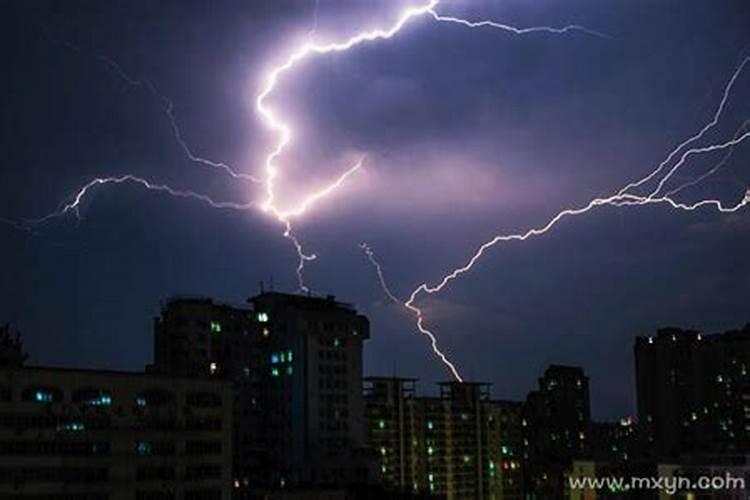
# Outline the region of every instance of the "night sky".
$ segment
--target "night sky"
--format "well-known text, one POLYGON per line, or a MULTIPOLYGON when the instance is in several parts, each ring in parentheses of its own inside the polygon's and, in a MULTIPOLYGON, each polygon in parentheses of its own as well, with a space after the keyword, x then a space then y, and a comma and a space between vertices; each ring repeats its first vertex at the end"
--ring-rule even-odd
MULTIPOLYGON (((422 392, 432 391, 431 382, 450 378, 407 312, 387 300, 358 244, 366 240, 381 259, 390 288, 400 297, 465 262, 477 246, 494 235, 542 225, 558 211, 610 193, 650 172, 673 148, 711 120, 727 80, 750 50, 750 4, 745 0, 444 0, 439 10, 473 20, 488 18, 518 26, 579 24, 609 35, 607 39, 579 33, 518 35, 491 29, 469 29, 423 17, 408 24, 396 37, 346 52, 309 58, 287 76, 268 102, 295 125, 295 144, 280 160, 279 197, 284 204, 336 177, 353 159, 365 155, 364 169, 294 226, 306 249, 319 256, 304 272, 312 293, 354 303, 372 322, 372 338, 366 346, 366 373, 420 377, 422 392)), ((94 177, 129 174, 239 203, 262 199, 262 188, 189 161, 175 140, 163 103, 144 81, 171 100, 183 136, 194 153, 256 175, 276 138, 255 113, 254 102, 267 69, 310 35, 329 42, 393 20, 403 2, 313 1, 15 1, 2 4, 0 95, 0 322, 9 321, 23 333, 32 363, 139 370, 152 359, 152 321, 165 297, 194 293, 237 304, 258 292, 261 280, 281 291, 296 290, 296 255, 278 222, 257 211, 215 210, 193 200, 176 199, 132 185, 102 186, 83 200, 80 222, 73 214, 34 227, 33 235, 7 222, 47 215, 94 177)), ((473 270, 438 294, 419 300, 440 344, 468 379, 494 382, 493 397, 522 399, 548 363, 580 364, 592 378, 593 416, 609 419, 634 412, 633 342, 665 325, 715 332, 750 322, 750 212, 721 216, 709 209, 686 214, 661 207, 602 208, 562 223, 541 238, 493 247, 473 270)), ((750 185, 750 143, 739 144, 717 174, 678 196, 687 202, 713 196, 734 205, 750 185)), ((730 139, 750 114, 750 67, 738 79, 721 120, 702 144, 730 139)), ((690 180, 723 159, 726 151, 692 158, 675 182, 690 180)))

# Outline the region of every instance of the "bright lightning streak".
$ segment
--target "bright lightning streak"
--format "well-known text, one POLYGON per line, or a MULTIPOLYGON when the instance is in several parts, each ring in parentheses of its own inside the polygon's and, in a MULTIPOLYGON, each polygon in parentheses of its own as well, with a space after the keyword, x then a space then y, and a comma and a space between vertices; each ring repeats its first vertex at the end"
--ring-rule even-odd
MULTIPOLYGON (((97 55, 96 59, 103 62, 113 70, 118 77, 131 86, 138 87, 145 87, 155 98, 161 102, 163 110, 169 120, 175 140, 183 151, 187 158, 192 162, 223 171, 233 178, 238 179, 245 180, 256 183, 261 183, 261 180, 251 175, 238 172, 229 165, 225 163, 211 160, 198 156, 193 152, 184 139, 176 117, 174 111, 174 103, 167 97, 158 91, 154 85, 149 81, 136 79, 127 74, 117 62, 108 56, 102 55, 97 55)), ((71 44, 66 45, 74 47, 77 51, 81 52, 81 50, 71 44)))
MULTIPOLYGON (((498 235, 478 247, 466 263, 446 274, 433 286, 423 283, 413 290, 404 306, 412 310, 417 318, 417 328, 434 340, 434 335, 423 327, 423 312, 414 304, 420 293, 433 294, 440 292, 452 281, 470 270, 486 251, 501 242, 522 241, 545 234, 564 219, 587 213, 595 208, 607 206, 619 207, 664 204, 672 208, 691 212, 703 208, 712 208, 721 213, 733 213, 750 204, 750 189, 747 189, 742 200, 731 206, 724 206, 720 200, 712 199, 702 200, 691 204, 678 202, 666 195, 658 196, 665 183, 682 167, 690 156, 728 149, 730 150, 750 137, 750 132, 745 131, 745 123, 730 141, 701 147, 686 148, 700 139, 718 123, 734 84, 750 58, 743 59, 726 86, 721 100, 713 119, 696 134, 679 144, 651 173, 637 181, 629 184, 612 196, 593 199, 583 207, 566 209, 559 212, 541 227, 533 228, 521 233, 498 235), (641 196, 627 192, 640 186, 657 176, 679 154, 678 159, 660 180, 657 187, 647 196, 641 196)), ((720 167, 721 163, 696 180, 708 177, 720 167)), ((446 363, 449 368, 456 375, 454 365, 446 363)), ((433 342, 433 350, 437 349, 433 342)))
MULTIPOLYGON (((456 23, 471 28, 490 27, 514 33, 519 35, 539 32, 556 33, 565 33, 571 31, 581 31, 598 36, 605 36, 600 33, 575 25, 559 28, 545 27, 519 28, 491 21, 470 22, 460 18, 440 15, 435 10, 441 0, 429 0, 422 5, 405 8, 389 27, 363 31, 344 41, 324 44, 309 40, 292 52, 280 63, 274 66, 265 76, 265 82, 256 98, 256 110, 270 130, 276 132, 278 139, 275 146, 266 157, 264 164, 266 201, 262 205, 263 211, 272 214, 285 228, 284 236, 292 241, 298 254, 297 276, 300 290, 307 291, 302 275, 305 262, 314 260, 317 256, 305 254, 299 241, 293 236, 290 218, 302 216, 313 203, 335 191, 347 176, 360 168, 361 162, 346 172, 335 182, 326 188, 305 197, 296 209, 283 211, 276 204, 275 184, 279 171, 277 161, 292 143, 293 129, 289 123, 275 113, 267 101, 285 75, 301 62, 311 56, 347 51, 365 43, 389 39, 396 35, 408 22, 419 17, 430 16, 436 21, 456 23)), ((421 313, 414 312, 418 314, 418 328, 425 334, 431 335, 421 327, 421 313)))
POLYGON ((433 333, 423 325, 423 320, 422 311, 408 302, 405 303, 393 294, 387 285, 381 265, 377 260, 372 249, 365 243, 361 243, 360 247, 364 252, 370 262, 376 270, 380 285, 387 297, 392 301, 403 306, 416 316, 416 324, 418 329, 421 333, 429 338, 432 349, 435 354, 451 372, 458 381, 463 381, 462 377, 455 366, 439 348, 437 343, 437 339, 433 333))
MULTIPOLYGON (((747 63, 750 62, 750 55, 740 63, 725 87, 722 97, 711 121, 706 124, 699 132, 677 145, 663 161, 648 175, 623 187, 617 194, 623 194, 648 182, 660 173, 665 166, 669 164, 682 149, 699 140, 705 136, 711 129, 717 125, 727 102, 732 89, 736 81, 747 63)), ((658 186, 651 194, 653 195, 659 192, 665 183, 677 169, 673 168, 667 175, 663 177, 658 186)))
POLYGON ((127 174, 117 177, 96 178, 85 185, 76 193, 71 202, 65 204, 58 210, 41 218, 24 220, 28 225, 37 225, 42 224, 52 219, 64 216, 72 212, 80 219, 80 206, 83 200, 89 192, 96 187, 109 184, 117 184, 131 183, 139 185, 149 190, 164 192, 174 197, 195 199, 217 209, 228 209, 244 211, 249 210, 254 206, 250 203, 241 203, 225 201, 217 201, 206 195, 189 190, 178 190, 164 184, 155 184, 143 178, 127 174))
MULTIPOLYGON (((666 196, 670 197, 689 187, 695 186, 718 171, 728 162, 732 155, 735 147, 730 147, 725 155, 715 166, 698 177, 682 184, 666 193, 666 196)), ((737 131, 734 137, 735 140, 748 130, 750 124, 750 120, 746 120, 737 131)))
POLYGON ((490 27, 510 32, 519 35, 538 33, 563 34, 576 31, 602 38, 612 39, 612 37, 602 33, 579 25, 570 25, 558 28, 544 26, 524 28, 520 28, 510 25, 488 20, 477 21, 475 22, 451 16, 441 15, 429 8, 428 12, 436 21, 453 23, 462 25, 471 28, 475 28, 490 27))

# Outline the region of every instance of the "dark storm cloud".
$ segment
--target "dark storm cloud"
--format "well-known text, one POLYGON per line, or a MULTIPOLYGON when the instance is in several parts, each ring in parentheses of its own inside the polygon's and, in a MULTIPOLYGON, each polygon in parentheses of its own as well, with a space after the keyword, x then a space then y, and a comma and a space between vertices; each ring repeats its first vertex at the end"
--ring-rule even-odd
MULTIPOLYGON (((295 119, 295 145, 283 159, 282 197, 332 179, 355 158, 365 154, 365 167, 342 192, 299 225, 301 240, 321 257, 306 273, 314 293, 334 293, 357 304, 372 318, 374 334, 365 353, 370 373, 397 373, 433 380, 448 377, 405 312, 385 300, 357 244, 366 239, 379 255, 392 288, 400 297, 456 266, 491 235, 540 225, 561 209, 613 191, 650 171, 680 141, 709 121, 725 82, 750 44, 750 10, 744 1, 445 1, 445 11, 474 19, 488 17, 522 26, 583 24, 612 36, 610 40, 579 34, 517 36, 494 30, 472 30, 427 19, 416 20, 395 38, 345 53, 306 60, 272 97, 273 106, 295 119)), ((3 36, 1 216, 10 219, 43 215, 93 176, 134 173, 184 189, 197 188, 217 197, 243 201, 256 197, 257 188, 186 161, 174 138, 160 101, 144 87, 129 85, 96 56, 110 56, 134 79, 147 79, 172 100, 185 138, 200 155, 255 172, 273 139, 251 108, 263 71, 313 27, 313 2, 269 2, 16 3, 5 10, 3 36)), ((493 248, 472 272, 422 303, 439 340, 467 376, 495 382, 495 396, 521 398, 547 363, 579 363, 592 375, 595 414, 611 416, 632 411, 632 337, 668 324, 709 330, 737 327, 750 319, 747 213, 721 217, 711 213, 675 214, 661 208, 604 209, 563 223, 542 239, 493 248)), ((83 207, 84 220, 50 223, 37 237, 0 225, 4 270, 0 290, 0 319, 14 321, 24 332, 35 361, 135 368, 151 360, 150 317, 158 312, 159 301, 173 293, 194 292, 238 302, 257 291, 257 282, 272 279, 284 290, 294 287, 294 254, 277 225, 255 213, 222 212, 132 187, 98 189, 83 207)), ((345 3, 320 0, 317 35, 330 40, 392 18, 395 3, 345 3)), ((736 202, 750 183, 745 143, 710 182, 685 192, 686 200, 709 195, 736 202)), ((750 75, 741 77, 714 139, 731 137, 750 113, 750 75)), ((689 162, 686 174, 697 174, 722 158, 709 154, 689 162)))

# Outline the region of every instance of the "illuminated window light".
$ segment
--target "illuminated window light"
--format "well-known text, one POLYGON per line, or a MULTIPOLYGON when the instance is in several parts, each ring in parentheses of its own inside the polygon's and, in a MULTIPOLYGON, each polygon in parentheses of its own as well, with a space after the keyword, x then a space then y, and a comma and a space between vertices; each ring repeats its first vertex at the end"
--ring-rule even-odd
POLYGON ((385 429, 386 425, 385 421, 383 420, 379 420, 378 425, 379 429, 385 429))
POLYGON ((216 321, 211 321, 210 324, 210 331, 213 333, 218 334, 222 332, 222 327, 220 323, 216 321))
POLYGON ((333 347, 340 347, 341 343, 340 339, 338 338, 334 338, 333 343, 333 347))
POLYGON ((244 375, 245 377, 249 377, 250 375, 250 368, 246 366, 243 369, 244 375))
POLYGON ((434 451, 434 448, 431 446, 429 446, 427 450, 428 454, 429 455, 433 455, 434 451))
POLYGON ((215 375, 218 370, 218 366, 216 362, 211 362, 209 366, 210 374, 215 375))
POLYGON ((269 317, 267 313, 263 312, 259 312, 257 315, 257 318, 258 322, 262 323, 266 323, 269 321, 269 317))
POLYGON ((268 328, 263 328, 262 333, 263 337, 268 337, 270 334, 270 332, 268 328))
POLYGON ((35 394, 35 401, 40 402, 52 402, 53 398, 52 393, 45 391, 36 391, 35 394))
POLYGON ((280 361, 283 363, 287 362, 286 361, 286 356, 284 352, 280 353, 280 361))
POLYGON ((387 453, 387 451, 385 447, 381 447, 380 450, 381 455, 386 455, 387 453))
POLYGON ((85 426, 83 423, 79 422, 71 422, 69 423, 63 424, 62 426, 58 427, 58 429, 68 431, 81 431, 85 430, 85 426))
POLYGON ((290 364, 293 360, 293 354, 292 350, 288 350, 287 353, 287 359, 290 364))
POLYGON ((151 443, 144 441, 138 441, 136 444, 136 453, 141 456, 147 456, 151 454, 152 450, 152 448, 151 443))
POLYGON ((432 421, 428 421, 427 423, 427 427, 429 430, 433 430, 434 426, 434 425, 432 421))
POLYGON ((277 377, 279 376, 279 372, 278 368, 275 367, 271 369, 271 372, 272 376, 277 377))
POLYGON ((147 404, 146 398, 142 396, 137 396, 135 402, 137 407, 145 407, 147 404))
POLYGON ((278 354, 276 353, 272 353, 271 356, 271 363, 273 364, 277 364, 280 362, 280 358, 278 354))
POLYGON ((293 367, 291 366, 287 366, 286 371, 287 375, 291 376, 293 373, 293 367))

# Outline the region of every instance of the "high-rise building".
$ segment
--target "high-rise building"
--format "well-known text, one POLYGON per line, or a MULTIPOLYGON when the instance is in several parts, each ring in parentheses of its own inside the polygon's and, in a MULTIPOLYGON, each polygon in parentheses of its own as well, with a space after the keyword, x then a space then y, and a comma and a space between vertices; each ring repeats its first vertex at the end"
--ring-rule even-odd
POLYGON ((363 481, 367 473, 364 447, 364 405, 361 387, 363 342, 369 337, 369 322, 350 305, 336 301, 332 296, 324 298, 267 292, 249 299, 249 306, 230 306, 199 298, 179 298, 167 302, 155 324, 155 362, 152 369, 160 373, 178 373, 201 377, 229 378, 234 386, 234 431, 235 439, 234 476, 238 496, 253 495, 260 491, 311 486, 340 486, 363 481))
POLYGON ((720 334, 706 335, 696 331, 671 328, 660 329, 654 337, 636 337, 635 350, 637 395, 639 422, 647 434, 651 452, 660 457, 676 456, 683 453, 734 453, 750 451, 750 324, 743 329, 720 334))
POLYGON ((587 457, 589 450, 587 434, 590 428, 590 407, 589 380, 580 367, 550 365, 538 381, 539 389, 528 394, 524 409, 524 458, 526 462, 526 488, 544 499, 546 495, 561 496, 564 489, 563 477, 574 458, 587 457))
POLYGON ((437 397, 415 397, 414 379, 406 379, 378 377, 366 379, 365 391, 368 425, 368 442, 380 458, 382 479, 396 491, 438 496, 450 499, 485 499, 522 498, 521 441, 521 403, 491 400, 489 396, 489 384, 452 382, 439 384, 441 394, 437 397))
MULTIPOLYGON (((97 499, 161 499, 221 500, 231 498, 231 389, 228 383, 218 380, 199 380, 131 372, 23 366, 17 362, 0 367, 0 498, 97 499)), ((3 351, 16 351, 15 355, 2 357, 18 361, 24 358, 8 338, 2 337, 3 351)))

